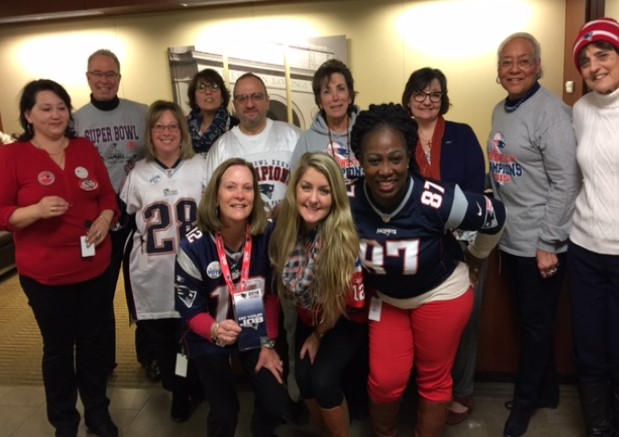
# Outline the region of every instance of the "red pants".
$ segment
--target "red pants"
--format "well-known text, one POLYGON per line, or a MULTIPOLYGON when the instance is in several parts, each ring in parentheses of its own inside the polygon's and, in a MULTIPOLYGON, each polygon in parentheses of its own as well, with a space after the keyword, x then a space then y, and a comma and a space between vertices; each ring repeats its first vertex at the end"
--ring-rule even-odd
POLYGON ((417 373, 417 385, 420 396, 431 402, 446 402, 452 399, 452 382, 451 371, 461 336, 471 315, 474 297, 473 289, 469 288, 465 294, 453 300, 432 302, 411 310, 405 310, 394 307, 385 302, 382 302, 381 321, 369 321, 370 361, 369 392, 371 400, 377 404, 394 402, 400 399, 407 385, 414 363, 417 373))

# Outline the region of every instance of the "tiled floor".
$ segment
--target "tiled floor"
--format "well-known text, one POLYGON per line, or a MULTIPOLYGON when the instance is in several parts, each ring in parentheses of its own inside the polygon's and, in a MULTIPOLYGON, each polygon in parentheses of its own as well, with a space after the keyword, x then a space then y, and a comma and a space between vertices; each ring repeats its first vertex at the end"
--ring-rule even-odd
MULTIPOLYGON (((181 424, 173 423, 169 417, 169 395, 154 383, 152 388, 133 389, 111 388, 109 392, 113 419, 121 429, 121 435, 125 437, 183 437, 206 436, 205 421, 207 408, 204 403, 199 405, 188 422, 181 424)), ((0 387, 0 437, 53 437, 53 430, 46 420, 43 387, 24 386, 12 387, 0 387)), ((504 422, 508 414, 502 403, 511 397, 512 384, 478 383, 476 387, 476 410, 468 420, 457 426, 447 426, 444 437, 501 437, 504 422)), ((578 437, 583 435, 581 415, 579 409, 577 392, 573 386, 562 386, 561 404, 556 410, 540 409, 532 419, 527 437, 578 437)), ((248 388, 240 385, 241 409, 240 422, 237 431, 237 437, 250 436, 248 418, 251 410, 252 398, 248 388)), ((318 436, 316 428, 309 424, 305 426, 282 425, 277 432, 280 437, 303 437, 318 436)), ((405 402, 401 413, 400 436, 412 436, 414 427, 414 412, 410 402, 405 402)), ((357 437, 371 437, 369 422, 352 421, 351 435, 357 437)), ((91 436, 81 424, 79 437, 91 436)))

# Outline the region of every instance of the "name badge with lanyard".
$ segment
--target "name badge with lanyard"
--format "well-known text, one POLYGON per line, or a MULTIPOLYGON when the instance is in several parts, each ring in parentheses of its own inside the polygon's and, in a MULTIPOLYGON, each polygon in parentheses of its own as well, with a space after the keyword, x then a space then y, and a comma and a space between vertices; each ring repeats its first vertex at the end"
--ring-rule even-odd
POLYGON ((234 284, 228 262, 226 257, 223 239, 219 232, 215 233, 216 245, 222 273, 226 283, 232 301, 235 319, 242 329, 238 339, 238 347, 240 351, 259 348, 268 337, 263 299, 264 293, 264 280, 259 278, 249 279, 250 262, 252 239, 248 231, 249 227, 246 231, 240 280, 238 286, 234 284))

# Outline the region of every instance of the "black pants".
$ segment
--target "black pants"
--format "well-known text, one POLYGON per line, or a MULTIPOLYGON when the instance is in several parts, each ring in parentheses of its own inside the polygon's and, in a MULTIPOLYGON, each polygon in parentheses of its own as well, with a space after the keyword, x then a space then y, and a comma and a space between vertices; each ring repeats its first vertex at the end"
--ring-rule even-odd
MULTIPOLYGON (((236 384, 228 355, 205 355, 192 358, 198 370, 203 387, 205 398, 209 404, 210 409, 207 421, 207 436, 212 437, 234 437, 238 420, 239 402, 236 390, 236 384)), ((254 390, 255 398, 250 427, 253 437, 271 437, 280 421, 287 407, 288 397, 285 386, 278 382, 270 371, 263 368, 258 373, 254 370, 258 360, 260 348, 239 353, 240 361, 245 374, 254 390)))
POLYGON ((109 419, 108 407, 109 401, 106 395, 107 373, 108 369, 105 363, 106 350, 104 344, 106 322, 109 316, 113 300, 110 270, 100 276, 85 282, 63 286, 47 286, 27 277, 20 276, 20 282, 27 296, 42 335, 43 343, 43 356, 42 365, 48 420, 58 430, 64 432, 76 432, 80 419, 76 406, 78 390, 84 406, 86 425, 100 423, 109 419))
POLYGON ((525 410, 534 410, 536 402, 553 403, 558 402, 559 392, 555 361, 554 330, 557 310, 566 269, 566 254, 557 254, 559 265, 557 273, 550 278, 542 279, 535 257, 520 257, 501 252, 501 264, 507 276, 520 322, 521 349, 514 393, 514 408, 525 410))
MULTIPOLYGON (((113 302, 116 287, 123 259, 123 253, 124 247, 129 231, 128 229, 121 229, 117 231, 110 232, 112 247, 112 251, 110 267, 111 282, 110 283, 113 302)), ((106 332, 104 341, 106 352, 106 364, 110 374, 116 366, 116 335, 114 307, 112 304, 106 323, 106 332)))
MULTIPOLYGON (((300 351, 305 341, 312 333, 314 328, 305 326, 299 318, 297 322, 295 341, 296 360, 295 375, 303 399, 316 399, 321 408, 330 409, 341 405, 344 398, 342 387, 342 381, 344 374, 362 341, 367 341, 367 324, 360 324, 341 317, 332 329, 325 334, 322 340, 313 364, 310 361, 308 353, 302 360, 300 356, 300 351)), ((367 385, 367 373, 363 385, 363 390, 367 385)))
POLYGON ((160 368, 162 386, 167 390, 173 393, 184 396, 189 396, 191 392, 189 385, 193 375, 190 374, 191 366, 188 366, 188 373, 187 377, 181 377, 175 374, 175 367, 177 354, 180 350, 180 331, 182 323, 181 318, 170 318, 166 319, 141 320, 136 323, 148 337, 154 350, 154 357, 158 361, 160 368))
POLYGON ((610 383, 619 389, 619 256, 594 253, 570 241, 568 259, 572 312, 572 322, 574 359, 576 364, 579 380, 586 384, 610 383))

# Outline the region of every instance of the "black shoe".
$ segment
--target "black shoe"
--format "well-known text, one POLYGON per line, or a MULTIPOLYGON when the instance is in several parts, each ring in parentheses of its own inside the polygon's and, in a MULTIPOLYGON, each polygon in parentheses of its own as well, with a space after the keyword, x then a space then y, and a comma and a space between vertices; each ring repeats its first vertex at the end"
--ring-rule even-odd
POLYGON ((300 426, 307 424, 309 420, 309 412, 303 400, 295 401, 289 399, 286 411, 283 418, 286 423, 291 423, 300 426))
MULTIPOLYGON (((559 403, 558 398, 556 401, 540 400, 536 401, 535 408, 537 409, 544 408, 555 409, 557 408, 559 403)), ((514 400, 510 399, 504 403, 505 408, 509 410, 513 409, 513 404, 514 400)))
POLYGON ((511 410, 511 412, 505 424, 504 431, 504 437, 519 437, 525 434, 528 428, 529 423, 533 413, 532 411, 522 410, 516 408, 511 410))
POLYGON ((143 365, 145 372, 147 378, 152 382, 157 382, 161 379, 160 368, 157 360, 154 359, 143 365))
POLYGON ((114 423, 110 420, 95 424, 87 424, 87 432, 94 434, 99 437, 118 437, 119 433, 118 427, 114 423))
POLYGON ((189 398, 187 395, 173 394, 172 399, 172 403, 170 413, 171 417, 174 421, 179 423, 186 422, 189 418, 191 414, 191 406, 189 398))

